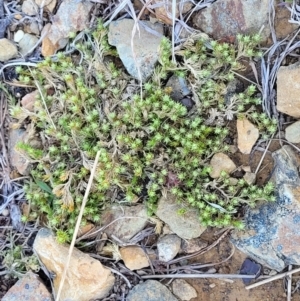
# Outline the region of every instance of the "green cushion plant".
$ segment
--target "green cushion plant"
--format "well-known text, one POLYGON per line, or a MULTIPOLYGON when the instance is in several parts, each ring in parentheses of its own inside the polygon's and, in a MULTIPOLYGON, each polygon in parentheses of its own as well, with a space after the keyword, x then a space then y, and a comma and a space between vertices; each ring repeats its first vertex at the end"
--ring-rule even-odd
POLYGON ((112 202, 133 202, 140 200, 146 203, 150 214, 155 213, 157 202, 164 192, 171 193, 182 206, 178 214, 184 214, 186 206, 191 206, 199 210, 199 222, 206 226, 233 226, 242 229, 243 225, 237 214, 239 207, 244 204, 254 207, 258 200, 274 201, 273 186, 270 182, 263 187, 247 184, 243 179, 233 182, 225 171, 215 180, 209 176, 211 169, 209 161, 215 153, 228 151, 229 147, 224 141, 229 134, 227 122, 235 117, 248 118, 258 125, 263 135, 270 135, 276 131, 276 121, 269 119, 265 114, 256 112, 261 99, 254 97, 255 87, 250 85, 243 93, 236 94, 226 101, 226 87, 235 77, 236 71, 242 69, 241 58, 251 58, 261 54, 255 50, 260 36, 238 36, 237 49, 232 45, 216 42, 203 35, 192 37, 176 51, 177 63, 171 61, 171 44, 165 37, 161 43, 159 64, 156 68, 152 78, 139 89, 123 69, 117 67, 118 61, 117 52, 108 45, 106 30, 100 22, 94 32, 87 32, 75 45, 78 53, 68 56, 59 52, 55 58, 46 58, 34 69, 17 67, 20 81, 37 87, 40 93, 35 102, 33 113, 15 105, 11 105, 11 116, 20 120, 20 125, 25 119, 30 121, 32 138, 38 136, 43 143, 41 148, 34 147, 31 141, 18 144, 18 148, 33 162, 32 179, 24 187, 26 197, 32 208, 30 215, 22 217, 24 221, 36 219, 40 216, 46 217, 47 224, 56 231, 59 241, 64 242, 70 239, 83 197, 95 155, 100 150, 100 158, 93 186, 84 213, 83 224, 89 222, 98 223, 101 218, 101 211, 112 202), (194 94, 195 107, 190 111, 170 97, 171 90, 163 86, 164 80, 171 74, 183 77, 190 83, 194 94))

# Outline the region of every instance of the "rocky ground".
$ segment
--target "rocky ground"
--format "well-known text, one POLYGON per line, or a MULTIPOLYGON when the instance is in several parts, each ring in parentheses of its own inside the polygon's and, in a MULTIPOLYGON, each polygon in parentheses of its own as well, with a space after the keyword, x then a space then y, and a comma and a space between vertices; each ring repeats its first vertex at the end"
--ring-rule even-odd
MULTIPOLYGON (((295 1, 255 0, 251 1, 231 0, 178 1, 172 12, 172 1, 115 1, 35 0, 13 1, 0 0, 0 123, 0 143, 2 150, 0 157, 1 184, 0 215, 0 296, 4 301, 21 300, 149 300, 233 301, 242 300, 261 301, 300 300, 299 272, 290 277, 281 273, 296 269, 300 262, 300 238, 298 228, 300 220, 300 180, 299 176, 300 152, 300 66, 298 62, 300 42, 299 34, 300 14, 295 1), (134 89, 151 77, 161 59, 159 49, 163 36, 170 38, 176 50, 192 36, 201 33, 221 42, 235 44, 238 35, 260 32, 262 57, 244 61, 246 67, 237 75, 238 81, 231 87, 226 87, 226 96, 230 100, 232 95, 252 83, 256 86, 262 102, 261 112, 277 120, 277 130, 268 137, 262 137, 259 126, 248 118, 234 119, 226 124, 231 131, 225 142, 230 146, 227 152, 216 152, 209 160, 209 177, 215 184, 225 171, 232 181, 242 179, 247 183, 262 186, 271 181, 275 186, 275 202, 260 202, 254 209, 244 205, 237 213, 244 221, 245 227, 241 229, 211 227, 200 224, 198 211, 187 207, 181 215, 182 207, 169 192, 163 194, 159 201, 154 215, 149 217, 146 205, 138 197, 131 201, 131 206, 114 196, 117 201, 107 206, 98 221, 82 224, 73 243, 62 244, 50 229, 46 215, 34 216, 22 185, 33 180, 31 172, 36 163, 17 148, 19 142, 35 141, 35 149, 40 147, 30 121, 36 109, 36 98, 40 92, 35 85, 21 83, 16 71, 17 67, 35 68, 37 63, 47 57, 57 60, 56 52, 60 51, 78 60, 83 52, 74 50, 74 46, 89 28, 95 27, 99 18, 103 19, 104 27, 108 29, 108 41, 119 57, 118 66, 130 83, 127 87, 134 89), (13 116, 11 106, 15 98, 26 114, 17 121, 13 116), (252 289, 246 286, 264 280, 270 281, 252 289)), ((171 91, 171 97, 189 110, 193 110, 199 100, 189 77, 184 80, 174 74, 162 84, 171 91)), ((171 187, 180 182, 176 175, 168 174, 171 187)), ((57 84, 51 94, 63 88, 57 84)), ((88 190, 87 181, 83 189, 88 190)), ((42 187, 46 191, 50 186, 42 187)))

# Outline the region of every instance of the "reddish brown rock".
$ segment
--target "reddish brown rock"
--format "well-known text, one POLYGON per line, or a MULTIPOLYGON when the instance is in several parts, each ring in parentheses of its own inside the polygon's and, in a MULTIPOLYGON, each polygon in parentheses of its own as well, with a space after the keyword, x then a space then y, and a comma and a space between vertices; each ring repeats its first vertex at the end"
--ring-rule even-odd
POLYGON ((67 43, 70 32, 76 32, 84 30, 88 27, 89 14, 92 7, 92 3, 88 2, 73 0, 64 0, 58 10, 56 15, 53 18, 53 22, 48 32, 43 40, 42 47, 42 55, 47 56, 53 55, 56 51, 65 47, 67 43))
POLYGON ((265 42, 270 34, 270 30, 268 22, 269 0, 254 0, 250 1, 238 0, 218 0, 208 7, 201 10, 194 16, 193 21, 194 25, 205 33, 210 35, 215 39, 219 39, 230 40, 235 38, 237 34, 241 33, 244 34, 257 34, 263 26, 262 37, 265 42))
POLYGON ((40 278, 35 274, 29 271, 24 277, 17 281, 15 285, 11 287, 4 297, 3 296, 2 301, 19 301, 23 300, 38 301, 52 301, 53 299, 51 293, 47 289, 40 278))

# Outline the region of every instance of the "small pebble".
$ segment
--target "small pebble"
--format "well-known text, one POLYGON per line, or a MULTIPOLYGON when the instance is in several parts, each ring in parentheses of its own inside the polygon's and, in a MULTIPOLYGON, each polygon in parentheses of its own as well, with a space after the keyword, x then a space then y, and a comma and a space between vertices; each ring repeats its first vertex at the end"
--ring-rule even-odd
POLYGON ((7 217, 9 214, 10 213, 8 209, 3 209, 1 215, 7 217))
POLYGON ((24 32, 22 30, 18 30, 15 34, 14 37, 14 41, 17 43, 21 41, 21 40, 24 36, 24 32))
POLYGON ((272 270, 269 272, 269 276, 272 276, 277 275, 277 271, 276 270, 272 270))
POLYGON ((214 288, 216 285, 217 284, 213 283, 209 285, 210 288, 214 288))

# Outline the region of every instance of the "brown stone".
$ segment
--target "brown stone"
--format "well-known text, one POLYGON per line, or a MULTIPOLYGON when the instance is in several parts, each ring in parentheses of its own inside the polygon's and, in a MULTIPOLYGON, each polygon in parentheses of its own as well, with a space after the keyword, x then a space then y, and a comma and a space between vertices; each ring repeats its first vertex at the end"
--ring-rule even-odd
POLYGON ((16 284, 12 286, 2 299, 2 301, 19 301, 23 300, 38 301, 53 301, 52 296, 43 283, 39 276, 31 272, 29 272, 24 275, 24 277, 18 280, 16 284))
POLYGON ((236 166, 232 160, 226 154, 222 153, 216 153, 212 158, 210 162, 210 166, 212 167, 212 171, 210 172, 210 176, 213 178, 219 178, 221 174, 222 171, 225 171, 228 175, 236 169, 236 166))
POLYGON ((275 8, 275 19, 274 26, 277 39, 283 39, 285 38, 299 27, 299 25, 297 24, 290 23, 289 20, 291 17, 291 12, 285 7, 280 5, 276 5, 275 8))
POLYGON ((250 154, 252 148, 256 142, 259 137, 259 131, 256 126, 255 126, 249 121, 245 118, 241 119, 238 119, 237 122, 238 143, 238 147, 242 154, 250 154))
POLYGON ((288 66, 281 66, 278 71, 277 78, 277 109, 281 112, 296 118, 300 118, 300 63, 296 63, 288 66))
POLYGON ((34 111, 34 104, 36 100, 36 96, 40 94, 39 93, 38 90, 36 90, 32 92, 27 94, 22 98, 21 103, 24 109, 25 109, 32 112, 34 111))
POLYGON ((141 247, 135 246, 128 246, 120 249, 120 253, 126 267, 131 270, 138 270, 149 266, 149 261, 147 256, 141 247))
MULTIPOLYGON (((75 248, 74 249, 70 261, 65 280, 60 301, 88 301, 92 299, 101 299, 108 295, 109 291, 113 287, 115 279, 110 270, 105 267, 97 260, 75 248)), ((65 244, 59 244, 50 230, 43 228, 39 230, 34 242, 33 248, 48 271, 51 271, 55 276, 53 280, 54 290, 56 294, 57 294, 60 283, 69 252, 69 246, 65 244)))

